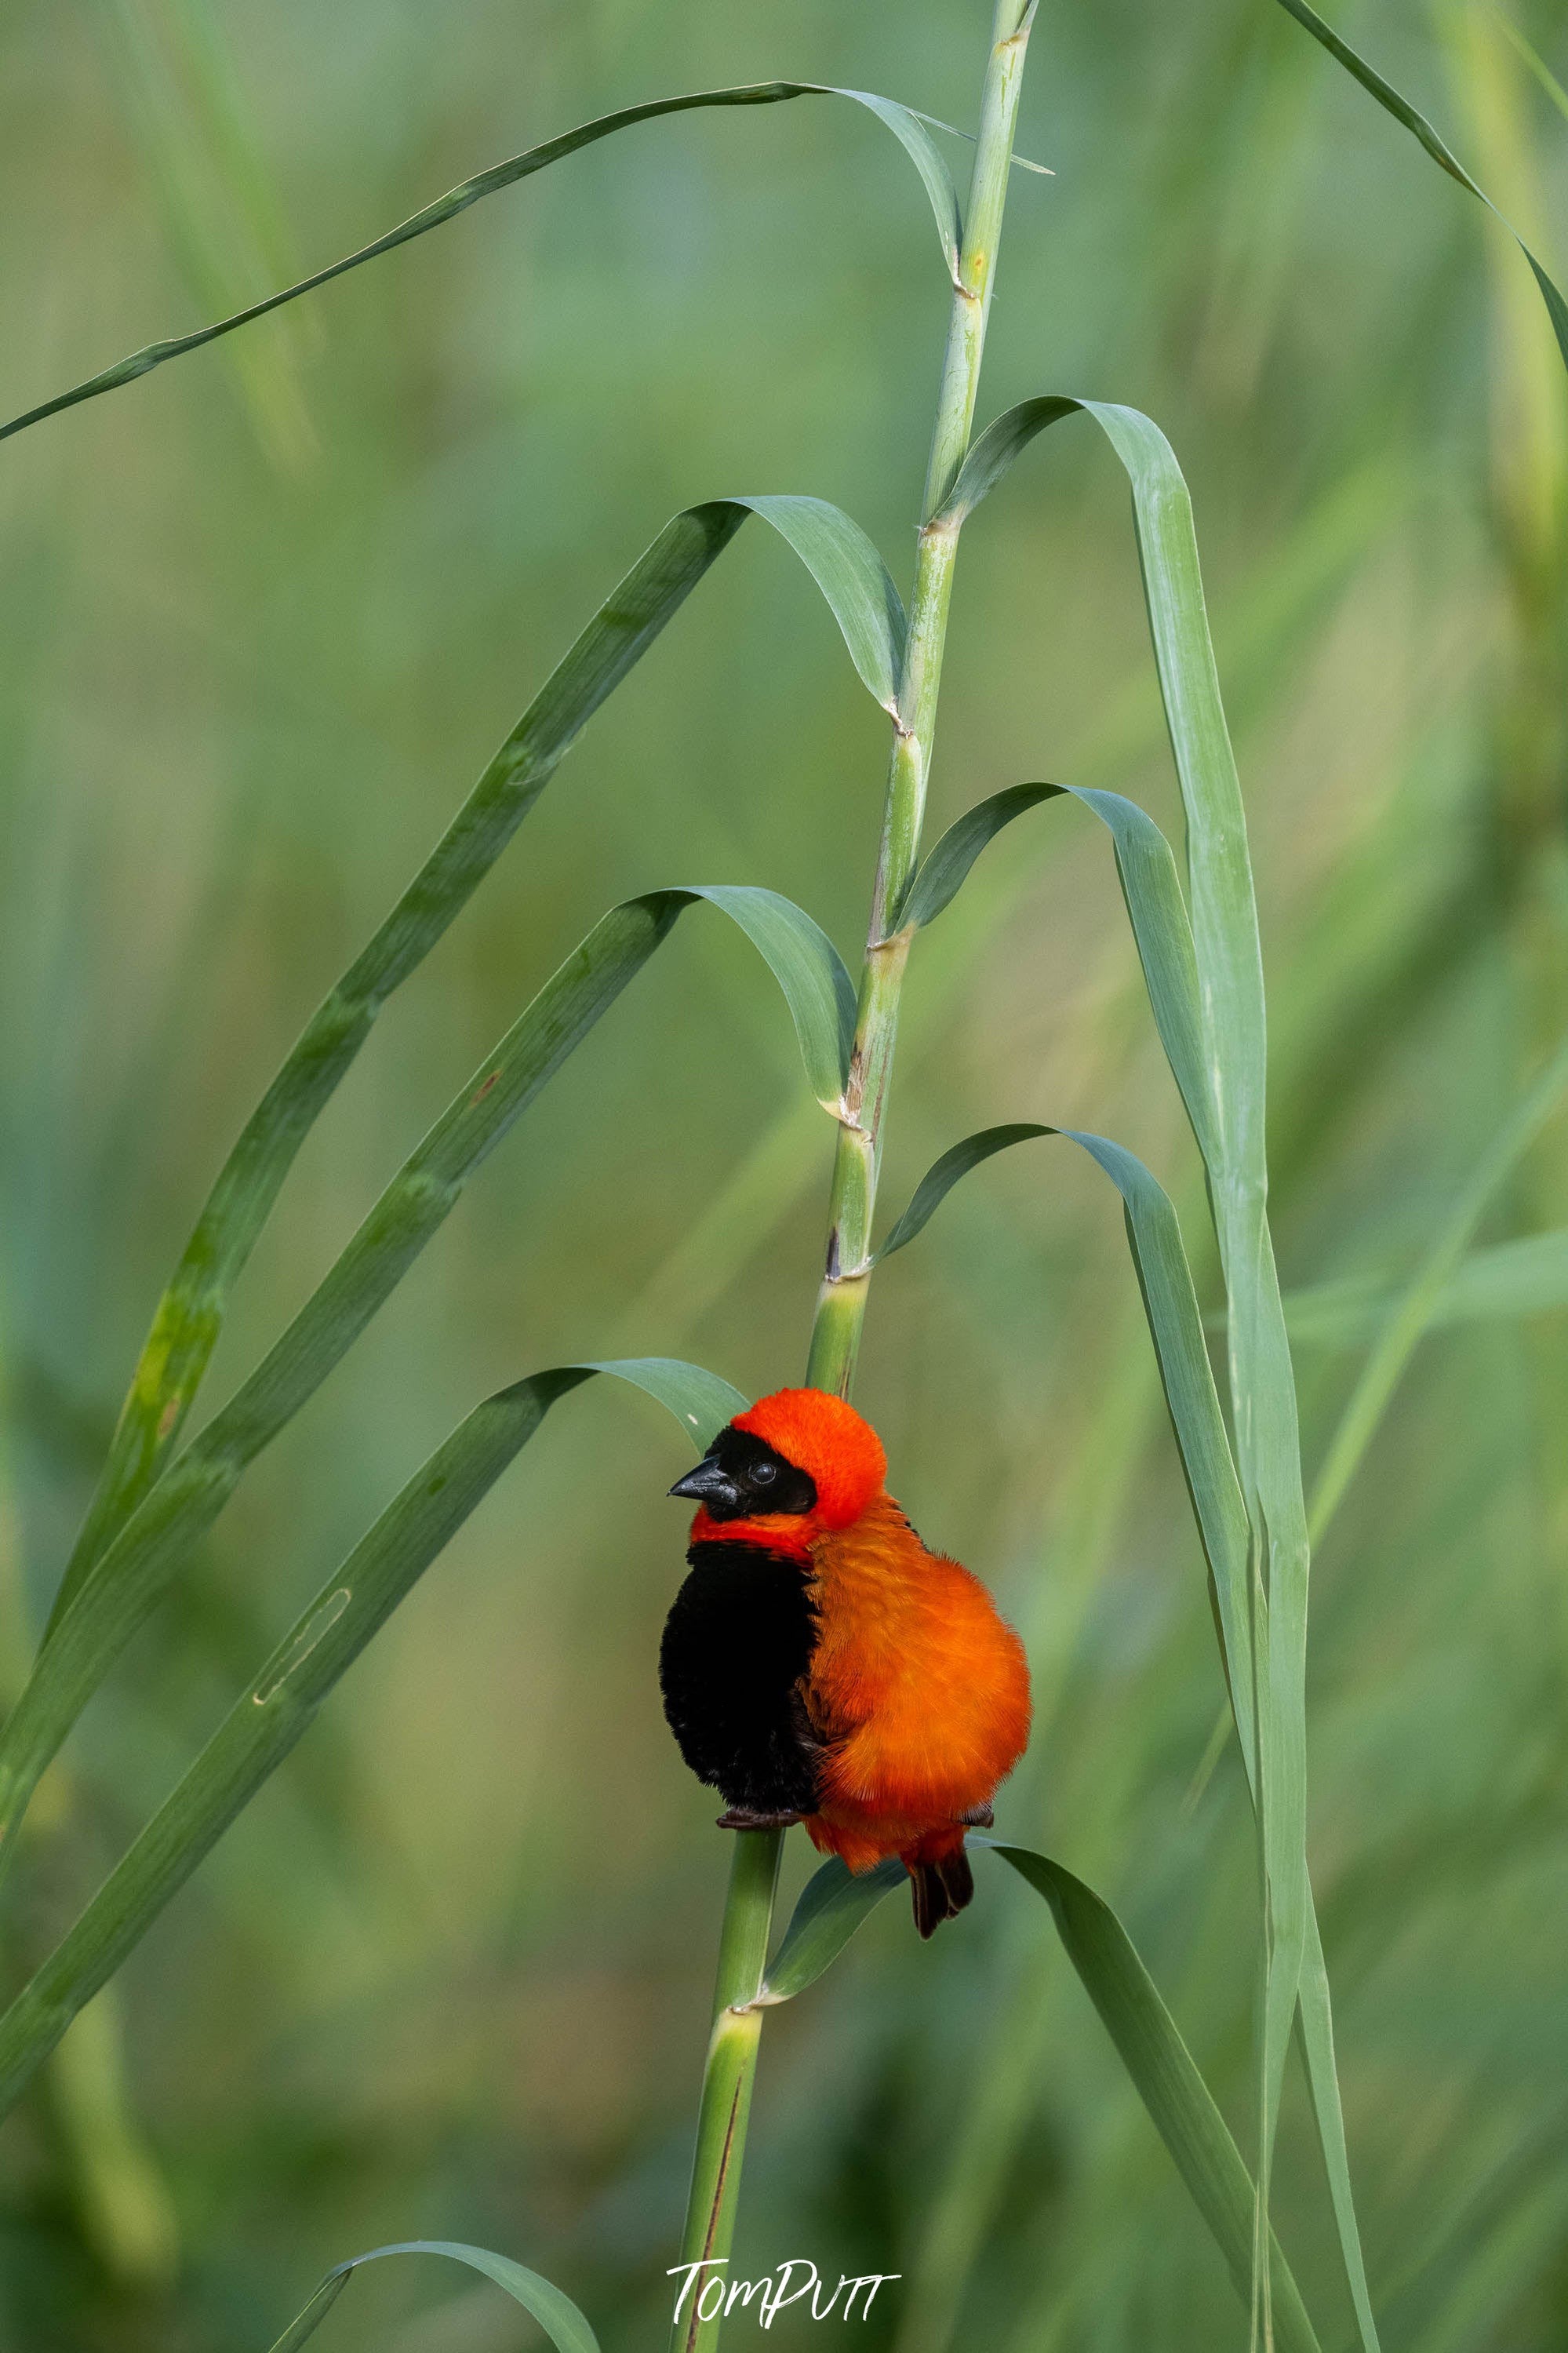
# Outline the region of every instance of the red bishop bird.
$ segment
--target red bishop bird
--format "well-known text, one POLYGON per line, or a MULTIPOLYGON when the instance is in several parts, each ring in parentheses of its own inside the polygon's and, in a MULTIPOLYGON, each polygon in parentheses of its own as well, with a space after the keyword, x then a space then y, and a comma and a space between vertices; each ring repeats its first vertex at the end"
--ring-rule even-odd
POLYGON ((1022 1645, 978 1579, 953 1559, 927 1549, 885 1487, 886 1454, 874 1430, 846 1401, 807 1388, 775 1392, 731 1422, 671 1493, 698 1501, 688 1556, 690 1571, 666 1621, 659 1663, 666 1715, 689 1767, 728 1801, 721 1827, 759 1830, 803 1821, 813 1844, 860 1873, 896 1854, 910 1873, 916 1926, 924 1937, 970 1903, 973 1883, 963 1844, 965 1827, 990 1825, 992 1796, 1025 1750, 1031 1719, 1029 1680, 1022 1645))

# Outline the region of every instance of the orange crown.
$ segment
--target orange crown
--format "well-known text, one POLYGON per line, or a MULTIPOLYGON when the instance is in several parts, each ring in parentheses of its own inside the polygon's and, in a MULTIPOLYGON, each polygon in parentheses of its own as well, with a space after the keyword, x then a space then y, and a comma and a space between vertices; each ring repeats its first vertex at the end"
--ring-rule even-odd
POLYGON ((759 1400, 747 1412, 735 1417, 733 1426, 761 1438, 784 1459, 810 1476, 816 1489, 816 1523, 829 1529, 847 1526, 857 1519, 881 1488, 887 1470, 883 1445, 867 1421, 843 1399, 811 1388, 784 1388, 759 1400))

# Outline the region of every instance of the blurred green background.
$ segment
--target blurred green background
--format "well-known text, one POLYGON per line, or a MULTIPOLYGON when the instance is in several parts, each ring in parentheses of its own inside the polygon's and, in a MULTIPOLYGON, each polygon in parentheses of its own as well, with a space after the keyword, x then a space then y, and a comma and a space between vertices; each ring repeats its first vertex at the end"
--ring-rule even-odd
MULTIPOLYGON (((678 118, 570 161, 280 317, 0 450, 0 1672, 13 1686, 58 1573, 153 1301, 233 1134, 298 1030, 583 621, 674 508, 723 491, 808 491, 843 502, 906 577, 945 313, 931 223, 905 160, 856 111, 806 103, 678 118)), ((1272 1004, 1275 1210, 1287 1288, 1415 1263, 1567 1018, 1564 984, 1564 422, 1568 390, 1518 255, 1268 0, 1050 1, 1033 42, 982 410, 1042 389, 1130 401, 1164 426, 1193 486, 1228 702, 1249 797, 1272 1004)), ((448 2235, 503 2249, 573 2293, 614 2353, 659 2344, 668 2309, 727 1856, 662 1724, 653 1668, 659 1623, 681 1573, 685 1462, 652 1407, 595 1386, 565 1405, 332 1699, 321 1724, 175 1903, 0 2135, 0 2341, 18 2353, 260 2353, 329 2263, 380 2241, 448 2235)), ((1421 1352, 1323 1549, 1315 1576, 1311 1683, 1314 1863, 1374 2293, 1391 2349, 1515 2353, 1568 2343, 1568 1514, 1563 1313, 1444 1330, 1421 1352)), ((692 1355, 753 1392, 799 1377, 819 1263, 831 1131, 803 1094, 787 1020, 752 952, 693 915, 489 1166, 350 1361, 251 1475, 174 1598, 91 1710, 37 1807, 5 1968, 13 1987, 63 1927, 302 1601, 420 1458, 481 1394, 561 1357, 636 1351, 692 1355)), ((469 171, 614 105, 673 90, 788 73, 972 117, 989 16, 985 0, 12 0, 0 19, 0 405, 7 413, 388 227, 469 171)), ((1003 1828, 1060 1856, 1121 1910, 1244 2133, 1255 1902, 1249 1813, 1234 1754, 1209 1750, 1222 1694, 1202 1568, 1112 1197, 1087 1163, 1015 1155, 958 1192, 921 1244, 878 1279, 858 1394, 911 1515, 993 1583, 1030 1641, 1040 1698, 1003 1828)), ((832 1978, 768 2025, 737 2259, 903 2274, 857 2335, 895 2353, 1162 2353, 1240 2343, 1244 2323, 1205 2237, 1035 1902, 999 1871, 970 1915, 921 1949, 901 1903, 884 1907, 832 1978)), ((789 893, 853 951, 863 935, 885 728, 803 575, 768 534, 748 533, 593 726, 489 884, 392 1006, 309 1145, 247 1276, 208 1388, 215 1405, 305 1296, 401 1155, 552 967, 612 901, 668 881, 761 881, 789 893)), ((910 971, 887 1167, 895 1208, 930 1157, 967 1129, 1044 1118, 1121 1137, 1184 1202, 1201 1285, 1212 1296, 1192 1142, 1162 1063, 1102 835, 1059 804, 994 848, 910 971)), ((1123 488, 1087 427, 1055 432, 984 510, 963 543, 934 786, 933 820, 1023 776, 1110 786, 1176 823, 1123 488)), ((1561 121, 1483 0, 1356 11, 1354 30, 1459 148, 1552 262, 1568 145, 1561 121)), ((497 2353, 536 2340, 495 2291, 418 2264, 377 2266, 331 2317, 321 2342, 380 2353, 497 2353)), ((1299 2084, 1277 2176, 1279 2220, 1309 2297, 1344 2333, 1327 2209, 1299 2084)), ((1486 1240, 1568 1219, 1563 1135, 1550 1134, 1488 1213, 1486 1240)), ((1304 1348, 1309 1468, 1357 1366, 1354 1348, 1304 1348)), ((1514 22, 1568 70, 1568 11, 1514 0, 1514 22)))

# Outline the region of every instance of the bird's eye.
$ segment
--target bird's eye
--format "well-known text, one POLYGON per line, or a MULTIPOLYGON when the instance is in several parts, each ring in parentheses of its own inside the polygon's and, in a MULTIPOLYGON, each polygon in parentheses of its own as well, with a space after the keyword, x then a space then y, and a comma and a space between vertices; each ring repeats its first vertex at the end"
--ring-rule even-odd
POLYGON ((777 1465, 770 1461, 764 1460, 760 1461, 754 1466, 752 1476, 755 1484, 765 1485, 773 1482, 777 1475, 777 1465))

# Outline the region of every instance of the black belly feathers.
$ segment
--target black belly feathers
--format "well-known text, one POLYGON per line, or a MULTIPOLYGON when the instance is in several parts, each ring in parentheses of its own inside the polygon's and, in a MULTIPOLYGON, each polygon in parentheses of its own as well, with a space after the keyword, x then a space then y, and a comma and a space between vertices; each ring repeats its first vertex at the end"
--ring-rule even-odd
POLYGON ((816 1805, 819 1746, 798 1691, 817 1640, 816 1612, 808 1595, 806 1565, 749 1543, 710 1540, 690 1547, 690 1569, 667 1620, 660 1650, 660 1680, 667 1719, 688 1766, 700 1780, 720 1791, 730 1806, 762 1814, 811 1812, 816 1805))

